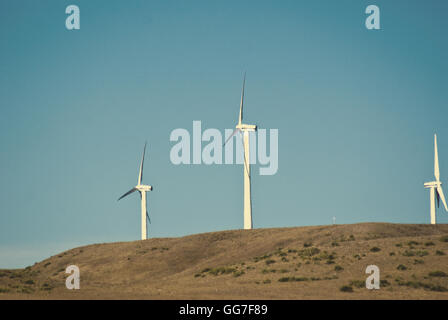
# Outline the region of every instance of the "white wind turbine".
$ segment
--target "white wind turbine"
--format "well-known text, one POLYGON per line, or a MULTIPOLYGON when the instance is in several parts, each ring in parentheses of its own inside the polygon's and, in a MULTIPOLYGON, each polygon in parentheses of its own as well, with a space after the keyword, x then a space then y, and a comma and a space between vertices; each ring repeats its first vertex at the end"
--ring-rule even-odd
POLYGON ((435 202, 437 197, 437 204, 440 208, 440 198, 444 205, 446 211, 448 211, 448 207, 443 193, 442 186, 442 182, 440 182, 440 176, 438 156, 437 140, 437 136, 435 134, 434 139, 435 152, 434 165, 434 169, 435 181, 424 183, 424 187, 430 189, 430 210, 431 224, 436 224, 436 209, 435 202))
POLYGON ((126 193, 120 197, 117 201, 118 201, 132 193, 136 191, 140 191, 141 201, 141 236, 142 240, 147 239, 147 218, 150 224, 150 219, 148 213, 146 205, 146 192, 152 191, 153 187, 149 185, 142 185, 143 175, 143 170, 144 160, 146 148, 146 142, 145 144, 143 154, 140 167, 137 186, 136 186, 126 193))
POLYGON ((242 90, 239 117, 238 122, 235 129, 225 142, 224 145, 237 133, 241 134, 243 139, 244 153, 244 229, 252 229, 253 224, 252 221, 251 190, 250 163, 249 133, 258 130, 256 125, 242 124, 243 116, 243 107, 244 97, 245 81, 246 75, 244 74, 242 90))

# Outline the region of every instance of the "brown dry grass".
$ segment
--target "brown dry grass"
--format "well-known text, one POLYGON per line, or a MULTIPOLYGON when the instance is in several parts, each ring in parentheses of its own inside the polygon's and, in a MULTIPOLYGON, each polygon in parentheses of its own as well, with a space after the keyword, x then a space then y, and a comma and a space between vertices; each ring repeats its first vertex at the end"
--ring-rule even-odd
POLYGON ((448 237, 448 225, 410 225, 379 223, 362 223, 364 224, 225 231, 194 235, 178 238, 164 238, 130 242, 98 244, 73 249, 51 257, 25 269, 15 270, 0 270, 0 299, 448 299, 448 278, 443 273, 448 274, 447 260, 448 243, 441 240, 443 236, 448 237), (366 278, 365 269, 370 264, 377 265, 381 271, 382 286, 380 290, 366 290, 364 283, 366 278), (70 291, 65 288, 65 268, 73 263, 81 269, 81 289, 70 291), (353 291, 348 293, 340 289, 344 286, 351 287, 353 291), (405 266, 405 270, 400 270, 396 268, 400 265, 405 266))

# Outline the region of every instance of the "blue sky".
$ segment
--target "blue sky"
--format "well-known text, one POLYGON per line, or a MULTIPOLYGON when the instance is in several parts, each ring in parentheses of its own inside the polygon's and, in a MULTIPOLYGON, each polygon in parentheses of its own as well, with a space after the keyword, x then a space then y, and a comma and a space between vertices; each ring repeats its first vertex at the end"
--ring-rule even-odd
MULTIPOLYGON (((433 134, 438 133, 441 181, 448 183, 448 115, 446 14, 448 7, 447 1, 322 1, 39 1, 7 0, 0 3, 0 148, 0 268, 24 267, 59 251, 84 244, 136 240, 140 237, 139 197, 135 194, 117 203, 117 198, 136 184, 139 163, 144 141, 149 141, 144 181, 156 188, 148 195, 151 237, 172 237, 203 232, 242 228, 243 170, 242 165, 173 165, 170 161, 170 132, 178 127, 192 131, 192 120, 201 120, 203 128, 231 129, 237 120, 242 74, 247 71, 245 119, 261 128, 279 129, 279 168, 276 176, 252 176, 253 219, 255 228, 284 227, 331 224, 333 215, 339 224, 364 222, 429 223, 429 193, 422 184, 433 179, 433 134), (81 13, 81 30, 69 31, 65 28, 65 7, 71 4, 79 5, 81 13), (381 9, 381 30, 366 30, 364 8, 374 3, 381 9)), ((437 217, 440 223, 448 223, 448 214, 440 210, 437 217)))

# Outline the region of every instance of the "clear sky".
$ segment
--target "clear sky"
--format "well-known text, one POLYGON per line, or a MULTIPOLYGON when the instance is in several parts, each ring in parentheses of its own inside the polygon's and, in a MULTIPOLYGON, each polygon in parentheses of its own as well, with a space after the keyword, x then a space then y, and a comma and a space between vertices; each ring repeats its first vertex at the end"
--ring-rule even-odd
MULTIPOLYGON (((136 184, 139 163, 144 142, 149 141, 143 181, 156 187, 147 197, 151 218, 150 237, 173 237, 197 233, 243 228, 243 167, 239 165, 173 165, 170 161, 170 133, 178 127, 192 131, 192 120, 201 120, 203 128, 232 129, 237 122, 242 74, 247 71, 245 119, 261 128, 279 129, 279 169, 275 176, 252 175, 253 220, 255 228, 284 227, 331 224, 334 215, 338 224, 365 222, 429 223, 429 191, 423 188, 424 182, 433 180, 433 134, 438 133, 441 180, 448 185, 448 107, 446 14, 448 2, 432 0, 360 1, 346 0, 292 1, 167 1, 5 0, 0 2, 0 268, 24 267, 60 251, 84 244, 140 239, 140 200, 137 193, 117 203, 117 198, 136 184), (79 5, 81 13, 81 30, 69 31, 65 28, 65 7, 71 4, 79 5), (374 3, 381 9, 381 30, 366 30, 364 8, 374 3)), ((440 223, 448 223, 448 214, 440 209, 437 216, 440 223)))

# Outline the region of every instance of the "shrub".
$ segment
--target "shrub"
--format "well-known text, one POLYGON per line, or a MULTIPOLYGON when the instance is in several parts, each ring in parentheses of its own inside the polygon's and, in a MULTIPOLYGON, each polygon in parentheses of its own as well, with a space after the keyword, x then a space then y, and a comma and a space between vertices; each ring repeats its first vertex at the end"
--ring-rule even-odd
POLYGON ((238 277, 244 274, 245 274, 245 272, 241 270, 242 271, 238 271, 236 269, 233 273, 234 278, 235 277, 238 277))
POLYGON ((298 252, 298 256, 299 255, 304 258, 306 257, 310 257, 318 254, 320 251, 319 249, 314 247, 310 247, 310 248, 303 249, 298 252))
POLYGON ((272 259, 267 260, 265 261, 266 265, 269 265, 275 263, 276 261, 272 259))
POLYGON ((425 287, 427 290, 441 292, 447 292, 448 290, 447 288, 440 285, 426 284, 425 283, 425 287))
POLYGON ((26 283, 25 284, 29 285, 33 285, 34 283, 34 281, 32 280, 28 280, 24 282, 26 283))
POLYGON ((378 252, 382 250, 378 247, 373 247, 369 250, 372 252, 378 252))
POLYGON ((403 256, 411 257, 412 256, 417 256, 421 257, 425 256, 429 254, 428 251, 424 250, 410 251, 412 250, 406 250, 403 254, 403 256))
POLYGON ((424 264, 424 260, 415 259, 414 262, 414 264, 424 264))
POLYGON ((416 252, 416 255, 420 257, 422 257, 428 255, 429 255, 428 251, 424 250, 420 250, 416 252))
POLYGON ((401 286, 406 286, 411 287, 417 289, 422 288, 426 290, 432 291, 443 292, 447 292, 448 290, 448 289, 442 286, 438 285, 431 284, 419 282, 417 281, 409 281, 405 282, 400 280, 396 282, 401 286))
POLYGON ((34 292, 32 291, 34 290, 29 287, 22 287, 24 288, 20 288, 19 292, 28 294, 34 292))
POLYGON ((390 286, 390 284, 388 280, 380 280, 380 285, 381 287, 385 287, 390 286))
POLYGON ((339 264, 338 266, 337 264, 334 268, 335 271, 341 271, 345 269, 341 266, 339 264))
POLYGON ((427 242, 426 241, 425 246, 434 246, 435 245, 434 242, 430 241, 431 242, 427 242))
POLYGON ((263 281, 264 284, 268 284, 272 282, 271 281, 270 279, 267 279, 263 281))
POLYGON ((9 278, 12 279, 17 278, 21 278, 22 276, 20 273, 16 272, 12 272, 11 274, 10 272, 9 278))
POLYGON ((361 280, 354 280, 350 281, 349 285, 357 288, 361 288, 365 287, 365 282, 361 280))
POLYGON ((293 277, 294 281, 308 281, 309 279, 305 277, 293 277))
POLYGON ((277 280, 280 282, 286 282, 293 281, 291 279, 293 278, 287 277, 283 277, 277 280))
POLYGON ((304 245, 305 248, 311 247, 312 245, 312 243, 310 242, 305 242, 304 245))
POLYGON ((283 277, 278 280, 280 282, 295 282, 304 281, 308 281, 309 279, 305 277, 283 277))
POLYGON ((412 251, 406 250, 405 251, 402 255, 408 257, 413 256, 416 254, 412 251))
POLYGON ((413 241, 409 241, 407 244, 410 246, 414 245, 418 245, 419 243, 420 242, 413 241))
POLYGON ((443 251, 439 250, 437 250, 436 253, 436 255, 441 256, 445 255, 445 253, 443 251))
POLYGON ((0 286, 0 293, 6 293, 10 292, 10 289, 6 288, 1 288, 0 286))
POLYGON ((398 247, 402 247, 402 244, 400 243, 398 243, 394 246, 398 247))
POLYGON ((334 241, 330 244, 334 247, 339 246, 339 243, 336 241, 334 241))
POLYGON ((395 256, 395 252, 390 252, 389 255, 391 256, 395 256))
POLYGON ((340 286, 340 291, 343 292, 353 292, 353 288, 350 286, 345 285, 341 287, 340 286))
POLYGON ((314 262, 315 261, 324 260, 331 260, 335 258, 334 255, 330 254, 329 255, 327 251, 323 251, 325 252, 322 252, 318 255, 313 257, 314 262))
POLYGON ((407 267, 402 264, 401 264, 397 266, 397 270, 403 271, 407 270, 407 267))
POLYGON ((446 236, 442 236, 439 240, 442 242, 448 242, 448 235, 444 235, 446 236))
POLYGON ((51 287, 48 283, 44 283, 40 289, 40 290, 44 290, 49 291, 53 289, 53 287, 51 287))
POLYGON ((236 271, 237 270, 233 268, 219 267, 218 268, 214 268, 208 271, 211 274, 217 276, 217 275, 228 274, 232 273, 236 271))
POLYGON ((263 269, 262 272, 262 274, 271 273, 276 273, 276 270, 274 269, 263 269))
POLYGON ((441 271, 432 271, 434 272, 430 272, 428 275, 431 277, 446 277, 448 276, 445 272, 441 271))
POLYGON ((266 259, 272 256, 272 254, 266 254, 264 255, 259 257, 255 257, 254 260, 256 262, 260 261, 261 260, 266 259))

